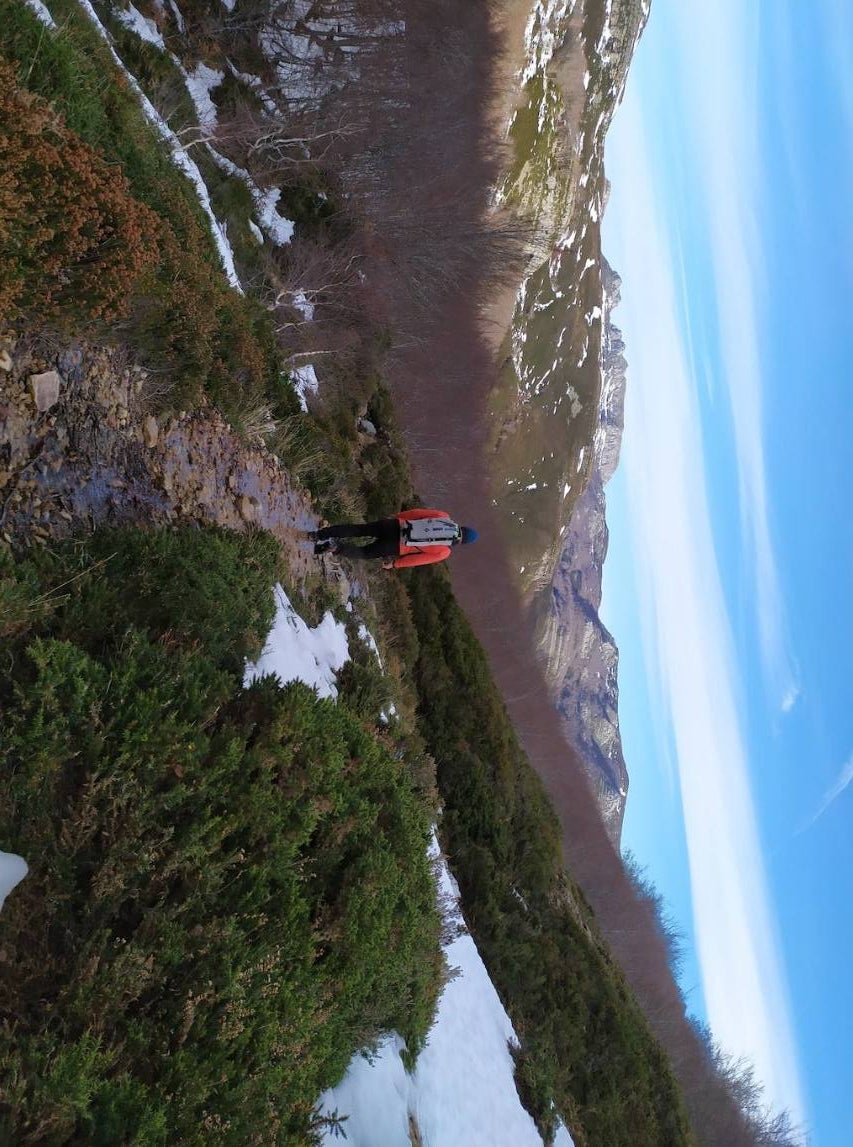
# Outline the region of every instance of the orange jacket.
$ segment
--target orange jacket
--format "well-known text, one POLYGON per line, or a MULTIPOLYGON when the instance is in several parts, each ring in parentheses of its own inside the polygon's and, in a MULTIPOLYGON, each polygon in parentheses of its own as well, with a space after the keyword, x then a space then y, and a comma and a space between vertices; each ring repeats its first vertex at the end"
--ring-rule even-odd
POLYGON ((404 543, 402 529, 405 522, 425 518, 450 518, 449 514, 445 511, 433 509, 414 509, 398 513, 396 516, 401 525, 401 538, 399 550, 401 556, 393 560, 392 564, 394 568, 405 568, 432 563, 444 560, 450 555, 452 549, 448 546, 433 546, 425 547, 409 546, 404 543))

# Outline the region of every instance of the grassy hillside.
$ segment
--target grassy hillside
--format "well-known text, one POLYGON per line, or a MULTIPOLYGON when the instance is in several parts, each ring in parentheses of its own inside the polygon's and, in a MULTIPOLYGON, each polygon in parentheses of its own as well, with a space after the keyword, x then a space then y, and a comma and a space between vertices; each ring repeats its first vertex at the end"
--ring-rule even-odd
POLYGON ((151 534, 132 531, 99 535, 15 562, 2 556, 0 613, 5 654, 0 672, 0 841, 29 859, 30 874, 2 912, 4 988, 0 1005, 0 1141, 7 1143, 286 1144, 312 1141, 316 1096, 339 1078, 352 1054, 388 1029, 398 1029, 416 1054, 429 1028, 442 973, 434 884, 426 854, 429 818, 403 761, 391 756, 348 706, 346 684, 339 704, 320 700, 304 685, 281 687, 270 678, 242 689, 243 658, 257 654, 272 615, 271 585, 277 574, 277 547, 270 539, 205 532, 151 534))

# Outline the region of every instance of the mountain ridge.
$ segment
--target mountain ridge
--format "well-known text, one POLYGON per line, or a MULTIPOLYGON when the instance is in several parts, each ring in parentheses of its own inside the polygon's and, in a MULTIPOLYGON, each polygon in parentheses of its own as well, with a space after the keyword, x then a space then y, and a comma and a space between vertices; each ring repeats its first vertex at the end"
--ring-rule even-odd
POLYGON ((592 467, 589 480, 576 501, 567 525, 563 529, 560 554, 545 593, 538 598, 537 644, 546 666, 546 678, 568 739, 578 753, 590 781, 611 839, 618 847, 628 788, 628 774, 622 749, 618 717, 618 647, 600 618, 603 564, 608 550, 605 486, 616 470, 621 445, 627 367, 621 331, 611 321, 611 312, 619 303, 621 279, 602 259, 603 312, 602 383, 598 409, 598 422, 592 439, 592 467))
POLYGON ((618 465, 626 369, 621 331, 612 323, 612 310, 618 305, 620 280, 602 254, 600 228, 609 193, 603 153, 607 131, 623 94, 631 59, 648 17, 649 5, 639 0, 538 3, 527 31, 528 64, 521 73, 521 97, 508 131, 517 153, 511 180, 501 189, 531 223, 545 248, 544 259, 527 268, 518 291, 510 335, 504 343, 499 382, 492 400, 494 493, 519 587, 533 619, 536 645, 551 697, 571 744, 582 760, 613 845, 618 846, 629 782, 618 727, 618 648, 599 618, 602 566, 608 549, 604 487, 618 465))

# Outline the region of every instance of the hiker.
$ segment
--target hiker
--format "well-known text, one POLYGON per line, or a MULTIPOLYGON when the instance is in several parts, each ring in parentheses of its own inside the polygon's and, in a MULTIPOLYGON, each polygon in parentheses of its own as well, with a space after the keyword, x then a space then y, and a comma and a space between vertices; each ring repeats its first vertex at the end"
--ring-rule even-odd
POLYGON ((315 554, 330 552, 346 558, 355 559, 383 558, 383 569, 406 568, 442 561, 450 555, 452 546, 474 542, 477 538, 477 532, 469 527, 457 525, 446 511, 431 509, 414 509, 400 512, 395 516, 364 524, 342 524, 323 527, 315 533, 315 554), (362 546, 339 541, 339 539, 372 538, 370 543, 362 546))

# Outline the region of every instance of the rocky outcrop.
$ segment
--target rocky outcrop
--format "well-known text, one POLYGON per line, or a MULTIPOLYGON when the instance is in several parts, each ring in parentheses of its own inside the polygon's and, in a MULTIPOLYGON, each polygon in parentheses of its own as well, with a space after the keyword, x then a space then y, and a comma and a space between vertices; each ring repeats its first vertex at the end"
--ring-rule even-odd
MULTIPOLYGON (((44 413, 51 409, 59 400, 61 388, 61 380, 59 375, 55 370, 31 375, 29 380, 32 396, 39 413, 44 413)), ((11 359, 9 369, 11 371, 11 359)))
POLYGON ((593 441, 593 466, 588 484, 578 499, 563 534, 561 551, 546 594, 540 600, 539 646, 545 660, 548 680, 567 735, 584 764, 612 840, 618 845, 624 812, 628 783, 618 726, 618 648, 597 614, 601 603, 602 569, 608 545, 604 486, 616 470, 621 442, 626 371, 622 333, 611 323, 611 312, 619 300, 620 279, 604 261, 602 269, 603 298, 602 383, 597 425, 593 441))
POLYGON ((321 575, 344 592, 344 575, 331 558, 318 560, 304 534, 317 528, 318 520, 307 496, 297 488, 278 459, 261 444, 246 441, 216 412, 208 408, 158 417, 145 408, 158 383, 139 366, 130 365, 122 350, 79 343, 63 346, 36 335, 17 336, 0 331, 0 353, 8 363, 0 393, 0 544, 42 545, 96 525, 214 524, 231 530, 265 529, 279 539, 294 586, 321 575))

